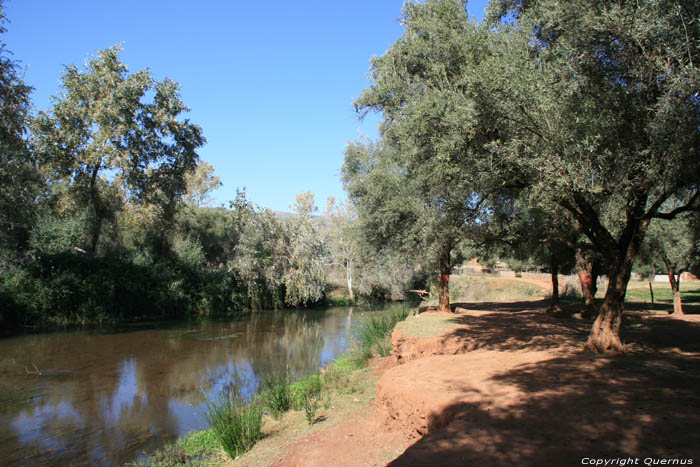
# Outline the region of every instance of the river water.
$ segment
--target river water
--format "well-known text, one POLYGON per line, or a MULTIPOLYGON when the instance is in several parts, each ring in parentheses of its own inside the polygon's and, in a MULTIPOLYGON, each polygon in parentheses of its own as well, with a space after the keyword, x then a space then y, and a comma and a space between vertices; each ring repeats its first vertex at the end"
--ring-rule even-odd
POLYGON ((29 335, 0 339, 0 465, 117 465, 159 448, 191 430, 207 428, 201 412, 206 397, 216 397, 233 384, 250 393, 266 375, 287 371, 293 379, 313 372, 348 349, 354 326, 362 314, 347 308, 322 310, 266 312, 250 314, 236 320, 146 325, 118 333, 76 332, 29 335))

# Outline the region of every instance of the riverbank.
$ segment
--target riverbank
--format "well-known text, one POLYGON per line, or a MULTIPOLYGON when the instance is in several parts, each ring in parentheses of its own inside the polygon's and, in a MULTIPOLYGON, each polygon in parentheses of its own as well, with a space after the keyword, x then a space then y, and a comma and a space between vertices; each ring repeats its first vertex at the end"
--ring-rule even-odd
POLYGON ((546 313, 546 301, 523 301, 507 303, 461 304, 456 314, 425 313, 399 324, 393 334, 394 349, 391 357, 373 360, 371 366, 355 373, 362 390, 334 403, 321 422, 306 428, 302 414, 292 412, 277 424, 269 424, 266 438, 234 463, 238 465, 575 465, 585 458, 691 459, 700 462, 700 448, 695 441, 700 414, 688 408, 700 406, 700 315, 689 315, 681 319, 642 313, 628 313, 625 336, 630 352, 620 356, 598 356, 580 352, 590 325, 588 321, 546 313))

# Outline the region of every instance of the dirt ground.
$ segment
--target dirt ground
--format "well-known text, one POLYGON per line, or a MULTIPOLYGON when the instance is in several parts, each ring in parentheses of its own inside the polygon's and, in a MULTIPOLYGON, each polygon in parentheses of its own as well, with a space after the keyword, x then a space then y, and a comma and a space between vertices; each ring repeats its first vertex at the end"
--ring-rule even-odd
POLYGON ((626 315, 623 338, 629 345, 629 353, 618 356, 599 356, 581 352, 590 327, 589 321, 546 313, 544 300, 530 302, 459 304, 455 314, 426 313, 410 318, 393 332, 394 354, 380 363, 376 371, 381 374, 374 401, 347 418, 295 441, 273 465, 336 466, 390 465, 395 466, 513 466, 553 466, 580 465, 597 460, 631 459, 626 465, 676 465, 700 462, 700 315, 689 315, 682 319, 634 313, 626 315))

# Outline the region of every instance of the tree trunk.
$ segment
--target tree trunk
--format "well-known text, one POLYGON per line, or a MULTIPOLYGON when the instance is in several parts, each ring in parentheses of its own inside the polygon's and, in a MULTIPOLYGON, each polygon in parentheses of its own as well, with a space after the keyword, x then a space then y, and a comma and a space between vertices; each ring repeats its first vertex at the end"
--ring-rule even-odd
POLYGON ((675 269, 675 265, 667 265, 668 269, 668 274, 671 287, 673 294, 673 315, 683 315, 682 304, 680 290, 680 280, 681 272, 676 273, 675 269))
POLYGON ((652 273, 649 279, 649 287, 650 291, 651 303, 653 306, 655 300, 654 295, 653 287, 652 283, 654 279, 656 274, 656 270, 654 269, 653 268, 652 273))
POLYGON ((352 287, 352 260, 350 259, 346 259, 346 277, 349 296, 350 300, 354 303, 354 295, 352 287))
POLYGON ((450 251, 449 249, 441 255, 440 261, 439 284, 439 292, 438 311, 443 312, 450 313, 451 311, 449 293, 449 283, 451 267, 450 260, 450 251))
POLYGON ((101 164, 101 162, 94 167, 91 177, 89 188, 89 201, 88 214, 86 220, 86 225, 85 246, 87 251, 94 254, 96 250, 99 240, 101 234, 101 230, 104 218, 104 211, 101 205, 97 183, 97 179, 101 164))
POLYGON ((550 259, 550 264, 552 287, 552 293, 550 299, 550 304, 548 310, 555 312, 564 312, 559 302, 559 293, 558 270, 558 262, 553 254, 550 259))
POLYGON ((586 350, 602 353, 616 353, 625 351, 620 336, 620 330, 626 289, 630 278, 634 258, 639 244, 636 242, 627 246, 624 257, 616 259, 615 263, 608 272, 609 278, 608 285, 603 303, 599 313, 593 324, 591 332, 585 346, 586 350))
POLYGON ((593 324, 591 332, 585 345, 586 350, 603 353, 615 353, 625 351, 620 337, 624 300, 635 257, 643 240, 651 218, 645 214, 648 197, 647 193, 639 192, 628 206, 626 211, 626 224, 617 240, 601 225, 596 213, 583 197, 574 195, 577 203, 581 206, 582 210, 570 209, 573 214, 578 216, 579 223, 592 229, 585 232, 589 239, 606 257, 608 265, 608 285, 601 309, 593 324))
POLYGON ((579 247, 576 252, 576 264, 577 272, 581 287, 584 303, 584 307, 582 312, 582 316, 589 319, 594 318, 598 312, 595 302, 595 295, 597 292, 597 283, 598 271, 593 258, 590 252, 585 252, 579 247))

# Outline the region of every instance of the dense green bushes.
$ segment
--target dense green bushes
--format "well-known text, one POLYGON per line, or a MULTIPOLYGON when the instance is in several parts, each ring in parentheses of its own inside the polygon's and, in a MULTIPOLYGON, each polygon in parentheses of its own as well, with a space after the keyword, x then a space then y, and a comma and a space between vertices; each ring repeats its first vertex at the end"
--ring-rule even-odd
POLYGON ((58 326, 110 323, 146 318, 168 318, 241 310, 248 305, 245 295, 240 291, 233 276, 220 270, 210 271, 192 267, 173 257, 153 264, 140 264, 117 257, 101 257, 70 252, 43 256, 23 267, 11 267, 0 272, 0 323, 5 331, 22 326, 58 326))

